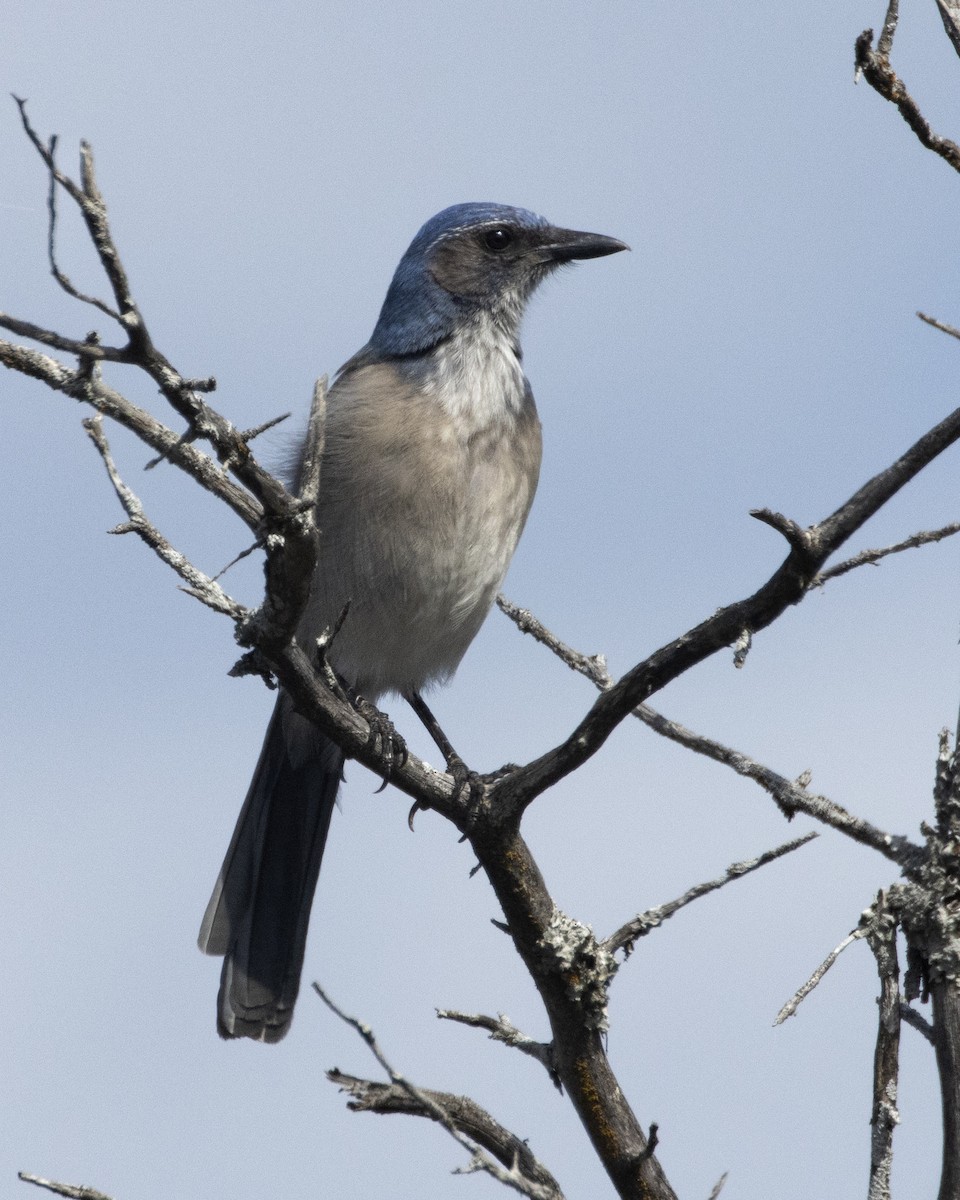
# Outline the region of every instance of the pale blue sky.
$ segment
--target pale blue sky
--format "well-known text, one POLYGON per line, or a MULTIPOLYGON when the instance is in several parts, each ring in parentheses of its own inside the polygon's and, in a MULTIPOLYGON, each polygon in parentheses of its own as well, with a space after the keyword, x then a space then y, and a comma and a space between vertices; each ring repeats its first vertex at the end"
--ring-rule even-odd
MULTIPOLYGON (((72 166, 79 137, 92 141, 119 243, 156 341, 186 374, 217 376, 219 407, 242 427, 306 404, 315 375, 335 368, 368 338, 396 261, 423 219, 454 201, 500 200, 627 240, 634 252, 566 271, 539 294, 526 323, 525 358, 546 430, 542 486, 505 590, 571 643, 622 670, 716 608, 752 591, 782 557, 782 542, 746 512, 767 505, 806 523, 826 513, 956 404, 957 345, 914 319, 918 307, 960 324, 955 235, 959 179, 918 145, 894 111, 852 76, 855 35, 882 20, 883 0, 812 4, 580 3, 211 4, 11 0, 0 50, 0 92, 27 96, 37 129, 61 134, 61 161, 72 166)), ((496 1195, 498 1184, 449 1177, 462 1153, 426 1123, 349 1115, 322 1070, 376 1073, 363 1045, 305 992, 290 1036, 278 1047, 220 1043, 213 1028, 218 965, 195 950, 196 931, 258 751, 271 699, 255 681, 226 677, 236 654, 228 624, 189 600, 139 543, 103 536, 122 516, 71 401, 0 375, 4 657, 0 749, 4 1111, 0 1174, 4 1195, 24 1195, 16 1169, 97 1186, 117 1199, 496 1195)), ((865 1193, 876 978, 865 947, 852 948, 792 1022, 774 1031, 773 1015, 894 873, 885 861, 828 833, 812 846, 688 910, 642 944, 613 986, 610 1056, 642 1123, 659 1122, 663 1166, 682 1197, 701 1197, 729 1169, 725 1200, 847 1196, 865 1193)), ((547 1036, 532 987, 493 925, 497 904, 451 829, 428 813, 407 833, 407 800, 351 766, 318 889, 304 975, 374 1026, 393 1063, 422 1085, 469 1093, 532 1144, 572 1198, 612 1194, 569 1107, 534 1063, 433 1017, 434 1006, 506 1013, 530 1035, 547 1036)), ((894 832, 914 833, 929 810, 937 734, 958 705, 958 547, 947 543, 837 582, 760 636, 742 673, 722 655, 657 699, 662 710, 792 776, 810 767, 816 788, 894 832)), ((797 833, 757 790, 629 725, 596 760, 536 804, 524 826, 560 906, 606 935, 632 914, 797 833)), ((562 739, 591 700, 591 691, 494 613, 435 709, 463 756, 480 770, 531 757, 562 739)), ((59 295, 45 268, 45 179, 10 103, 0 105, 0 308, 80 335, 101 322, 59 295)), ((115 435, 117 460, 159 526, 204 569, 217 570, 246 544, 244 529, 165 469, 143 476, 144 451, 115 435)), ((894 58, 937 129, 960 136, 959 65, 931 2, 906 2, 894 58)), ((906 1029, 896 1170, 903 1196, 931 1194, 939 1153, 939 1111, 929 1048, 906 1029)), ((900 495, 850 548, 875 545, 958 518, 955 450, 900 495)), ((102 288, 74 221, 64 220, 62 264, 83 288, 102 288)), ((250 562, 227 579, 241 597, 255 598, 258 568, 250 562)), ((143 382, 112 369, 108 378, 144 403, 157 402, 143 382)), ((393 712, 415 746, 435 759, 400 704, 393 712)))

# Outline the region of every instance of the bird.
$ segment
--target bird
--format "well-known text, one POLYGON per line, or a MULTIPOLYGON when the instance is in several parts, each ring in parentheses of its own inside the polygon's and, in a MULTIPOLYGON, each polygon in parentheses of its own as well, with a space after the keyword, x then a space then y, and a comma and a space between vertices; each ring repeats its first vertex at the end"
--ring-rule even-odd
MULTIPOLYGON (((391 693, 426 707, 420 692, 451 677, 497 596, 532 504, 541 464, 541 427, 518 341, 526 304, 538 285, 559 266, 628 250, 624 242, 607 236, 563 228, 524 208, 473 201, 448 207, 424 223, 398 264, 369 342, 340 369, 329 392, 316 518, 320 547, 310 597, 295 637, 306 647, 347 613, 327 653, 328 662, 352 693, 372 703, 391 693)), ((200 929, 199 946, 207 954, 223 957, 217 1015, 220 1036, 274 1043, 288 1032, 300 983, 310 910, 346 757, 339 746, 299 714, 281 689, 236 827, 200 929)), ((448 768, 461 766, 447 742, 448 768)))

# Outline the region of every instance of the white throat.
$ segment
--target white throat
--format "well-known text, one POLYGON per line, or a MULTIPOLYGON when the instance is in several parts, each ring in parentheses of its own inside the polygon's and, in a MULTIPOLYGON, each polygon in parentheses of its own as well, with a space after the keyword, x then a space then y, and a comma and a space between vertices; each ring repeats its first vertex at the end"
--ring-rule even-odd
POLYGON ((423 389, 435 396, 451 418, 473 431, 516 418, 524 403, 525 380, 515 338, 507 333, 491 314, 482 311, 434 350, 433 367, 423 389))

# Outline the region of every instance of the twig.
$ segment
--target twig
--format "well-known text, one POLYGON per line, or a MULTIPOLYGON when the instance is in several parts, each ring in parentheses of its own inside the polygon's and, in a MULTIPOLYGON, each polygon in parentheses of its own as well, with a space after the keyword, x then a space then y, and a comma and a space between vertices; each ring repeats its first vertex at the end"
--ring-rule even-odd
POLYGON ((931 1023, 901 996, 900 1001, 900 1016, 902 1021, 913 1028, 923 1036, 931 1045, 935 1045, 934 1031, 931 1023))
POLYGON ((686 728, 645 706, 640 706, 636 714, 643 722, 660 734, 702 755, 729 767, 742 776, 752 779, 771 795, 788 818, 800 812, 877 851, 897 864, 908 874, 914 872, 925 858, 925 850, 902 835, 893 835, 852 814, 835 801, 808 790, 809 777, 805 775, 793 782, 744 754, 686 728))
POLYGON ((436 1009, 437 1018, 453 1021, 473 1027, 485 1029, 489 1032, 491 1040, 498 1041, 519 1050, 540 1062, 545 1067, 556 1087, 562 1090, 560 1081, 556 1073, 551 1044, 538 1041, 522 1033, 501 1013, 495 1018, 482 1014, 470 1014, 455 1010, 436 1009))
POLYGON ((99 346, 92 348, 85 341, 67 337, 34 324, 14 317, 6 313, 0 312, 0 326, 18 335, 55 349, 77 355, 83 354, 107 361, 130 363, 131 353, 128 347, 99 346))
POLYGON ((960 4, 955 0, 936 0, 945 30, 956 52, 960 55, 960 4))
POLYGON ((169 566, 187 583, 187 592, 209 607, 238 621, 245 620, 249 611, 225 593, 215 581, 193 566, 186 557, 174 549, 146 517, 140 500, 121 479, 112 458, 107 440, 103 432, 101 417, 83 419, 83 426, 100 454, 114 489, 129 518, 128 522, 110 531, 115 534, 134 532, 169 566))
POLYGON ((811 587, 820 587, 829 580, 840 576, 860 566, 875 563, 890 555, 940 541, 960 532, 960 522, 954 522, 935 530, 921 531, 898 543, 881 549, 866 549, 846 560, 818 574, 811 583, 811 587))
POLYGON ((316 505, 319 494, 321 467, 325 443, 326 401, 328 378, 325 374, 316 380, 313 390, 310 413, 300 467, 299 490, 299 502, 305 508, 311 508, 316 505))
POLYGON ((708 1200, 717 1200, 726 1182, 728 1176, 726 1171, 719 1179, 712 1189, 708 1200))
POLYGON ((820 835, 815 832, 810 833, 767 851, 753 859, 735 863, 728 867, 723 876, 695 885, 678 898, 648 910, 632 919, 604 941, 603 946, 610 954, 622 949, 627 957, 632 953, 636 941, 658 927, 682 908, 696 900, 726 885, 799 848, 820 835))
POLYGON ((17 1176, 22 1181, 27 1182, 73 1200, 110 1200, 112 1199, 96 1189, 82 1185, 71 1185, 50 1180, 22 1171, 17 1176))
MULTIPOLYGON (((64 189, 78 206, 113 291, 118 311, 92 298, 78 295, 77 298, 93 305, 123 326, 129 336, 135 336, 140 327, 139 315, 131 295, 128 280, 119 257, 115 252, 103 200, 96 183, 91 149, 87 142, 81 142, 81 187, 57 168, 51 149, 44 145, 32 127, 26 113, 26 100, 14 96, 19 109, 24 130, 43 160, 51 176, 51 188, 54 182, 64 189)), ((51 214, 49 237, 52 244, 55 208, 50 204, 51 214)), ((56 142, 53 138, 51 147, 55 148, 56 142)))
POLYGON ((918 318, 933 327, 955 338, 960 339, 960 329, 939 320, 920 311, 916 313, 918 318))
POLYGON ((878 41, 877 52, 883 59, 888 59, 891 49, 899 17, 899 0, 888 0, 888 5, 880 37, 878 41))
POLYGON ((528 634, 549 649, 572 669, 586 676, 601 690, 609 688, 614 681, 606 669, 606 658, 602 655, 586 656, 566 645, 539 621, 531 612, 516 605, 501 593, 496 598, 497 606, 517 627, 521 632, 528 634))
POLYGON ((792 547, 806 549, 809 531, 805 530, 795 521, 778 512, 765 508, 751 509, 749 515, 779 532, 792 547))
MULTIPOLYGON (((120 314, 100 299, 79 291, 59 266, 56 258, 57 194, 58 178, 59 174, 54 165, 57 142, 56 134, 49 138, 46 160, 50 169, 50 176, 48 196, 48 259, 51 272, 62 290, 75 299, 96 308, 111 319, 123 323, 120 314)), ((21 115, 29 134, 30 131, 24 108, 21 104, 21 115)))
POLYGON ((775 1026, 781 1024, 787 1019, 795 1014, 801 1002, 819 983, 827 972, 833 965, 841 953, 853 942, 866 936, 866 930, 861 927, 853 931, 834 949, 786 1004, 782 1007, 774 1021, 775 1026))

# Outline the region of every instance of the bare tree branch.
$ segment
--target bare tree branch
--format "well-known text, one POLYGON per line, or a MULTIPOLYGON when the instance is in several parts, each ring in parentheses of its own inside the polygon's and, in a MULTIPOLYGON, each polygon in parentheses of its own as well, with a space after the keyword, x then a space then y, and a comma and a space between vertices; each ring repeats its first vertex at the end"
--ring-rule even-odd
POLYGON ((960 409, 956 410, 912 445, 897 461, 873 477, 823 521, 791 537, 791 550, 779 569, 753 595, 723 608, 633 667, 595 701, 591 709, 564 742, 493 784, 492 794, 505 815, 521 810, 537 796, 591 758, 632 710, 675 678, 737 640, 747 628, 754 635, 777 619, 788 607, 801 601, 824 564, 856 530, 936 457, 960 438, 960 409))
POLYGON ((92 347, 84 340, 67 337, 34 324, 14 317, 6 313, 0 312, 0 327, 18 335, 40 343, 54 349, 73 354, 122 363, 129 363, 132 359, 128 348, 101 346, 92 347))
MULTIPOLYGON (((511 1172, 521 1172, 534 1189, 524 1194, 541 1196, 546 1200, 563 1200, 562 1193, 556 1181, 530 1151, 526 1144, 501 1125, 485 1110, 469 1098, 427 1089, 417 1089, 439 1109, 471 1140, 494 1156, 511 1172)), ((327 1078, 352 1096, 348 1106, 352 1111, 410 1115, 438 1120, 435 1111, 418 1102, 401 1085, 380 1083, 354 1077, 335 1069, 327 1072, 327 1078)), ((472 1155, 469 1168, 456 1168, 455 1174, 484 1168, 472 1155)))
MULTIPOLYGON (((890 834, 855 816, 835 802, 807 790, 808 778, 791 781, 742 753, 697 733, 662 715, 648 705, 640 704, 632 714, 660 735, 732 769, 742 776, 752 779, 768 792, 788 819, 801 812, 876 850, 898 864, 908 874, 926 857, 924 849, 903 836, 890 834)), ((612 677, 607 673, 604 655, 586 656, 570 648, 552 633, 530 612, 517 606, 501 595, 497 600, 498 606, 517 626, 549 649, 568 666, 589 678, 603 692, 613 687, 612 677)))
POLYGON ((898 0, 891 0, 877 48, 873 48, 874 30, 868 29, 860 34, 855 43, 855 62, 857 74, 862 74, 870 85, 885 99, 896 105, 901 115, 916 135, 922 145, 941 157, 955 170, 960 171, 960 146, 951 140, 935 134, 922 114, 921 110, 891 66, 889 57, 898 16, 898 0))
POLYGON ((346 1089, 353 1097, 350 1107, 355 1111, 397 1112, 428 1117, 441 1125, 471 1155, 469 1171, 483 1170, 501 1182, 533 1200, 563 1200, 559 1185, 534 1157, 522 1141, 499 1124, 480 1106, 467 1098, 420 1088, 412 1084, 393 1068, 380 1048, 370 1027, 342 1011, 315 981, 313 988, 331 1011, 359 1034, 390 1079, 390 1086, 345 1075, 338 1071, 328 1071, 328 1078, 346 1089), (489 1151, 500 1161, 493 1161, 480 1147, 489 1151))

